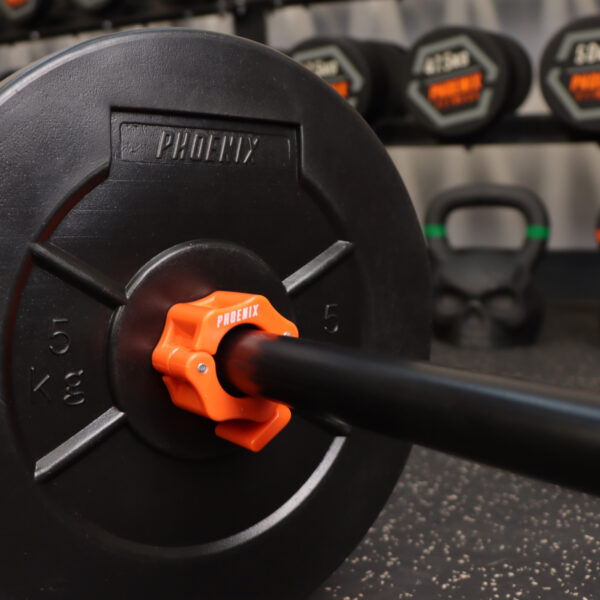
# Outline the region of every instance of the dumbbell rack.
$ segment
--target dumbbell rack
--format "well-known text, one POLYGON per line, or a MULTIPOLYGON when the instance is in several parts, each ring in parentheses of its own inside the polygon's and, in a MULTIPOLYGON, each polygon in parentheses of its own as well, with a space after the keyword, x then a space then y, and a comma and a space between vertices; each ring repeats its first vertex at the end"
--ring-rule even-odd
MULTIPOLYGON (((76 8, 67 0, 54 0, 50 8, 29 23, 14 23, 0 18, 0 44, 96 30, 110 30, 130 25, 160 21, 172 21, 201 15, 232 13, 237 34, 258 41, 265 41, 266 37, 265 23, 268 12, 274 9, 293 4, 307 3, 306 0, 181 0, 176 2, 164 0, 152 0, 141 2, 134 0, 117 0, 107 8, 96 12, 88 12, 76 8)), ((330 2, 338 2, 342 0, 326 0, 330 2)))
POLYGON ((98 12, 88 12, 76 9, 66 1, 56 0, 51 7, 29 22, 19 23, 0 19, 0 43, 7 43, 30 39, 35 39, 94 30, 110 29, 143 22, 180 19, 194 15, 218 12, 227 8, 227 2, 220 3, 212 0, 200 3, 196 2, 181 3, 176 5, 153 1, 135 4, 125 1, 98 12))
MULTIPOLYGON (((568 128, 552 115, 540 114, 529 114, 527 115, 509 115, 503 118, 486 130, 475 136, 465 139, 461 139, 460 143, 468 147, 484 144, 535 144, 573 142, 599 142, 598 138, 589 134, 576 132, 568 128)), ((444 145, 456 145, 458 141, 451 139, 437 138, 418 125, 414 120, 406 117, 397 117, 382 120, 375 124, 375 129, 382 142, 387 145, 415 146, 444 145)))

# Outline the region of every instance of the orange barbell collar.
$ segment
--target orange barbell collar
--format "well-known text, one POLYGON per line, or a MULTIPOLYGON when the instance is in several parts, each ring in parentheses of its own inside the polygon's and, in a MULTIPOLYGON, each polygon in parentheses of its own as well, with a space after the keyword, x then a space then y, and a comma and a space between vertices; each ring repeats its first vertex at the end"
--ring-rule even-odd
POLYGON ((175 405, 181 408, 219 422, 215 429, 216 435, 255 452, 259 451, 287 425, 291 417, 290 409, 283 404, 268 399, 232 396, 219 383, 214 357, 221 341, 228 332, 239 326, 251 326, 270 333, 298 337, 298 330, 294 323, 286 319, 261 295, 222 291, 218 291, 202 299, 172 306, 168 312, 162 335, 152 354, 152 363, 155 369, 163 374, 163 380, 175 405))

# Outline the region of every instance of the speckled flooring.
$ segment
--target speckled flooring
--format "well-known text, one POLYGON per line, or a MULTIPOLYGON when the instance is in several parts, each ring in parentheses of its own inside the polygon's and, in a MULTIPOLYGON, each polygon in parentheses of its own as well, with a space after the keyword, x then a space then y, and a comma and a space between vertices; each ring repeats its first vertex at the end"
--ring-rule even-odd
MULTIPOLYGON (((309 600, 395 599, 428 600, 500 600, 565 599, 594 600, 600 598, 600 499, 421 448, 415 447, 389 502, 359 547, 309 600)), ((600 390, 600 308, 583 305, 554 305, 549 307, 540 341, 533 347, 487 351, 460 351, 439 343, 433 346, 432 361, 440 364, 532 379, 563 386, 600 390)))

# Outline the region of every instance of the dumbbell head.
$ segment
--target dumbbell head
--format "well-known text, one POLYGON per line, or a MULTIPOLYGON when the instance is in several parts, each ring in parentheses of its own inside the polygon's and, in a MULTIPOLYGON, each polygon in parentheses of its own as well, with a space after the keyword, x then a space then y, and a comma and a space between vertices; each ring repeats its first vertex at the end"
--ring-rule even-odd
POLYGON ((406 51, 401 47, 390 43, 367 41, 360 41, 347 38, 329 37, 319 37, 306 40, 289 51, 290 56, 320 77, 337 91, 366 118, 374 120, 387 114, 398 114, 404 111, 403 89, 406 66, 406 51))
POLYGON ((477 184, 453 188, 443 192, 433 199, 427 210, 425 229, 431 255, 434 296, 434 330, 437 336, 458 345, 474 347, 504 346, 532 341, 539 330, 542 311, 541 299, 533 280, 533 269, 545 247, 548 234, 548 218, 541 200, 529 190, 519 187, 490 184, 477 184), (516 208, 526 219, 526 235, 522 247, 516 251, 487 248, 455 249, 447 240, 445 225, 448 217, 455 209, 492 206, 516 208))
POLYGON ((13 69, 9 69, 9 70, 1 72, 0 73, 0 81, 1 81, 9 77, 14 71, 13 69))
POLYGON ((17 22, 25 22, 34 18, 49 2, 45 2, 42 0, 0 0, 0 16, 10 21, 17 22))
POLYGON ((85 10, 94 12, 103 10, 113 4, 115 0, 72 0, 75 5, 76 6, 85 10))
POLYGON ((116 35, 88 42, 16 74, 0 90, 3 117, 0 121, 0 222, 2 345, 1 349, 0 464, 7 493, 0 495, 0 526, 8 552, 0 566, 3 593, 13 597, 30 597, 49 582, 59 581, 63 598, 110 597, 116 590, 136 590, 136 594, 223 598, 303 598, 331 572, 361 539, 388 496, 406 459, 409 445, 356 430, 342 438, 298 415, 262 452, 256 455, 215 436, 213 422, 175 407, 151 359, 172 305, 200 300, 218 290, 261 295, 306 338, 419 358, 427 356, 429 343, 428 274, 425 247, 409 197, 390 158, 367 124, 328 86, 286 56, 243 39, 183 30, 149 30, 116 35))
POLYGON ((409 71, 406 88, 406 105, 422 124, 437 135, 455 137, 470 135, 486 127, 497 118, 505 106, 511 83, 510 65, 503 47, 487 32, 471 28, 446 27, 429 32, 414 43, 409 56, 409 71))
POLYGON ((334 89, 360 113, 364 114, 368 111, 372 96, 373 82, 368 63, 357 42, 348 38, 320 37, 308 39, 302 42, 288 52, 291 57, 327 83, 334 89))
POLYGON ((547 45, 543 53, 540 69, 540 81, 543 94, 553 113, 568 125, 577 129, 596 133, 600 131, 600 16, 589 16, 571 23, 556 33, 547 45))
POLYGON ((499 34, 494 34, 497 40, 504 50, 510 67, 510 78, 509 91, 503 112, 511 112, 517 109, 525 100, 530 90, 532 79, 532 71, 530 59, 527 53, 521 44, 511 37, 499 34))
POLYGON ((370 111, 373 120, 390 115, 402 115, 405 111, 405 103, 404 92, 408 62, 408 53, 403 47, 389 42, 367 41, 362 41, 361 46, 370 66, 373 79, 373 86, 372 107, 370 111))

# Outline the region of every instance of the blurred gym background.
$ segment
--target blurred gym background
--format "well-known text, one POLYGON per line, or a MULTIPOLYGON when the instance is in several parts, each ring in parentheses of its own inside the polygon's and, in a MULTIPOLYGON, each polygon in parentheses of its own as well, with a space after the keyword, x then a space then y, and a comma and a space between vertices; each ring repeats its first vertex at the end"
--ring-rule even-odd
MULTIPOLYGON (((390 147, 389 151, 403 178, 420 217, 424 214, 427 203, 436 193, 451 186, 480 181, 522 185, 535 190, 546 204, 552 223, 549 249, 576 250, 596 248, 595 224, 600 205, 600 149, 596 143, 557 144, 479 145, 469 149, 462 146, 422 147, 390 147)), ((271 12, 267 22, 267 42, 276 48, 285 49, 308 37, 321 34, 385 40, 408 46, 423 33, 442 24, 466 24, 503 32, 516 38, 527 50, 534 69, 534 85, 519 113, 545 113, 549 111, 541 95, 537 81, 537 67, 543 48, 555 31, 574 18, 600 12, 600 0, 365 0, 359 1, 285 6, 271 12)), ((525 227, 519 214, 509 209, 485 209, 477 211, 456 211, 448 225, 450 241, 460 246, 481 243, 503 246, 517 246, 522 238, 525 227)), ((0 45, 0 74, 19 68, 44 56, 82 40, 106 33, 100 31, 0 45)), ((153 26, 174 25, 234 33, 233 16, 225 14, 202 17, 192 17, 172 22, 153 23, 153 26)))

